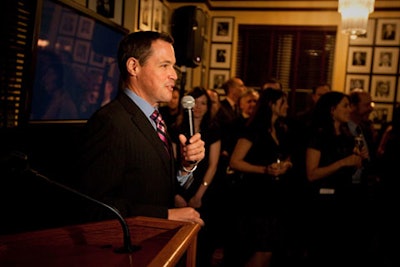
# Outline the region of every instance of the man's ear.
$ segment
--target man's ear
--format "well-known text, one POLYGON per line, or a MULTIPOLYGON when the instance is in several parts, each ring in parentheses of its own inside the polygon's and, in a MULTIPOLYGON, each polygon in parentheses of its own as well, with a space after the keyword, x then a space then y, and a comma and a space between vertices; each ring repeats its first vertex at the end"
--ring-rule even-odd
POLYGON ((130 75, 135 76, 137 76, 136 75, 138 71, 139 65, 140 67, 138 60, 133 57, 131 57, 127 60, 126 64, 127 70, 130 75))

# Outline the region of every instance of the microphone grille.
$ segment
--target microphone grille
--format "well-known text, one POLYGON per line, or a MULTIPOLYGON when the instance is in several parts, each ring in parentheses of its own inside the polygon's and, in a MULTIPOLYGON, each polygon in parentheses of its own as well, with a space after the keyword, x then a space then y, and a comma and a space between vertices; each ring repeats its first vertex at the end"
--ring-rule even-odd
POLYGON ((189 95, 182 97, 181 103, 183 107, 183 108, 188 109, 192 109, 195 105, 195 101, 193 97, 189 95))

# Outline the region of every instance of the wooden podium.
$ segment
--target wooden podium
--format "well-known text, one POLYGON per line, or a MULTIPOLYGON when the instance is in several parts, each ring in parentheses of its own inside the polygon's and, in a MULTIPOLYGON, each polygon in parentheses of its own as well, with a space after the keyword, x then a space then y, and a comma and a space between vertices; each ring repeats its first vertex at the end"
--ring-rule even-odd
POLYGON ((194 267, 196 260, 196 250, 197 234, 200 229, 200 225, 163 219, 144 217, 134 217, 126 219, 129 226, 133 245, 139 245, 140 249, 131 253, 116 253, 114 250, 123 246, 123 233, 120 223, 116 220, 77 225, 12 235, 0 236, 0 266, 50 266, 59 267, 94 266, 98 267, 105 266, 133 266, 137 267, 148 266, 154 267, 167 266, 175 266, 181 259, 186 261, 186 266, 194 267))

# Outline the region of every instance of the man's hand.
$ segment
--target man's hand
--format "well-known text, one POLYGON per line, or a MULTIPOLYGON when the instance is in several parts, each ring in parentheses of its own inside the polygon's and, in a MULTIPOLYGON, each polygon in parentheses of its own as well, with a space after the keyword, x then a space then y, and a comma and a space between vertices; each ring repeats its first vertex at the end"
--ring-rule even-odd
POLYGON ((190 207, 186 207, 182 208, 168 209, 168 220, 184 221, 196 223, 201 224, 199 225, 204 226, 204 222, 200 217, 200 213, 195 210, 194 208, 190 207))
POLYGON ((181 143, 181 152, 183 163, 182 161, 182 166, 187 167, 193 167, 193 162, 196 162, 196 164, 204 158, 205 154, 205 149, 204 144, 205 144, 203 140, 201 140, 201 136, 198 132, 189 139, 189 143, 187 145, 187 138, 182 134, 179 135, 179 139, 181 143))

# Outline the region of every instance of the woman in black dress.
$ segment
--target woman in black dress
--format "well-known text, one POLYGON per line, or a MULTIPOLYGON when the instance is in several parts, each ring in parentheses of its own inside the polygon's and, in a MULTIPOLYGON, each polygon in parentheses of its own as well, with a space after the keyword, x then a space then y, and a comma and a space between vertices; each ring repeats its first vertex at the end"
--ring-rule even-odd
POLYGON ((238 231, 232 235, 238 239, 231 241, 232 248, 226 252, 226 266, 270 266, 273 252, 281 246, 281 233, 282 205, 284 201, 284 186, 287 175, 292 166, 290 156, 291 154, 287 126, 282 119, 287 116, 288 103, 286 94, 281 90, 269 88, 261 92, 254 113, 249 119, 244 130, 238 140, 230 160, 231 168, 243 173, 242 191, 237 196, 237 211, 235 223, 238 231))

